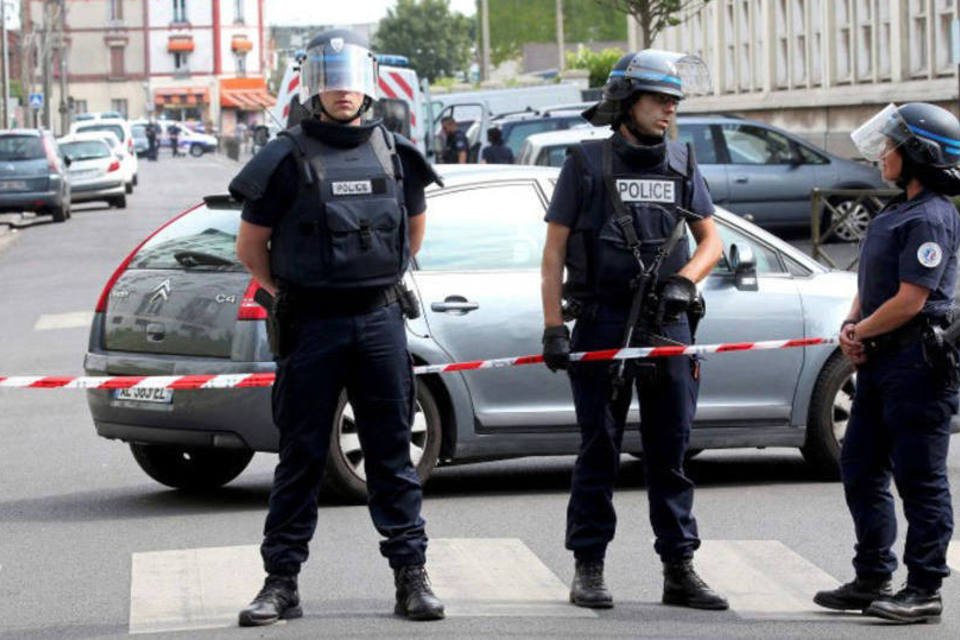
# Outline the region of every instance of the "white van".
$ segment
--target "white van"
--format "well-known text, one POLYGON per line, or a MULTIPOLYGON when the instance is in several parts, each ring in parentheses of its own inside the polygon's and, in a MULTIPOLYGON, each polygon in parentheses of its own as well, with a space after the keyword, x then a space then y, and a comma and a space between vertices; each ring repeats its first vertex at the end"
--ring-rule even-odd
POLYGON ((584 140, 606 139, 612 135, 613 131, 608 125, 600 127, 584 127, 534 134, 526 138, 516 160, 516 164, 523 164, 558 167, 563 165, 567 149, 572 146, 584 140))

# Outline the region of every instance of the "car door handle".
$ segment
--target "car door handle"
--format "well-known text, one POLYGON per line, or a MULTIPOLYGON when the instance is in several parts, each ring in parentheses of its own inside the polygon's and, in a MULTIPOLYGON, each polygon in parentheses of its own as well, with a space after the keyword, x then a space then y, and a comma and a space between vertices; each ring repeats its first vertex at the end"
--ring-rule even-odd
POLYGON ((749 180, 747 176, 739 176, 734 179, 734 183, 741 184, 745 184, 749 182, 749 180))
POLYGON ((435 302, 431 303, 431 310, 435 312, 457 312, 464 314, 479 308, 479 304, 475 302, 469 301, 459 296, 451 296, 446 298, 443 302, 435 302))

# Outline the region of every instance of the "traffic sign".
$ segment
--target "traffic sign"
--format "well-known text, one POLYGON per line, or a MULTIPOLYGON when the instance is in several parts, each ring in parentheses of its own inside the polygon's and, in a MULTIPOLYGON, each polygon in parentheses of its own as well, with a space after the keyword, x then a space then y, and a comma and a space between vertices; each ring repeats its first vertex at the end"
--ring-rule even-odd
POLYGON ((39 109, 43 107, 44 103, 44 93, 30 93, 28 99, 28 105, 33 109, 39 109))

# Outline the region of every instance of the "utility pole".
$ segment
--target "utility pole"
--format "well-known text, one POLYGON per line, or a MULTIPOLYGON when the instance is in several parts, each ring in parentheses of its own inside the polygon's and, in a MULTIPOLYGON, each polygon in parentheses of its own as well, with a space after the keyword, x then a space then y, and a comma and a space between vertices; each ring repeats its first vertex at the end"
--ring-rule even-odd
POLYGON ((565 44, 564 31, 563 8, 563 0, 556 0, 556 34, 558 49, 558 74, 561 74, 565 69, 565 44))
POLYGON ((481 71, 482 79, 486 81, 490 79, 491 68, 490 47, 490 36, 489 9, 488 0, 481 0, 481 10, 482 52, 481 71))
POLYGON ((42 119, 43 128, 51 129, 51 115, 50 110, 52 59, 52 30, 53 24, 52 9, 54 0, 44 0, 44 5, 42 49, 41 63, 43 96, 44 100, 43 104, 42 119))
POLYGON ((56 41, 59 53, 59 63, 60 67, 59 88, 60 135, 65 135, 69 131, 70 117, 68 106, 68 73, 67 44, 65 35, 66 19, 66 0, 59 0, 59 18, 57 22, 57 34, 56 41))
POLYGON ((6 19, 7 0, 0 0, 0 19, 2 35, 2 52, 0 52, 2 59, 2 76, 3 90, 1 98, 2 100, 2 109, 0 109, 0 113, 2 113, 2 121, 0 121, 0 129, 5 129, 9 127, 9 116, 8 112, 9 102, 9 87, 8 50, 6 19))

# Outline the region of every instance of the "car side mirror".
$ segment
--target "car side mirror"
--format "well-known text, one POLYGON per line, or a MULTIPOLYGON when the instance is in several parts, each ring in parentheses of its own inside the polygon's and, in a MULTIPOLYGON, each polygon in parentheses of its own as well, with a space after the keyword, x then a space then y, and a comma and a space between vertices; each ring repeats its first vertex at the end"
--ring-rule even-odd
POLYGON ((64 155, 63 157, 63 161, 66 167, 69 167, 72 163, 72 158, 68 155, 64 155))
POLYGON ((747 246, 739 246, 735 244, 731 244, 729 251, 729 258, 730 266, 734 273, 735 285, 738 290, 747 291, 758 291, 758 284, 756 268, 756 257, 751 247, 747 246))

